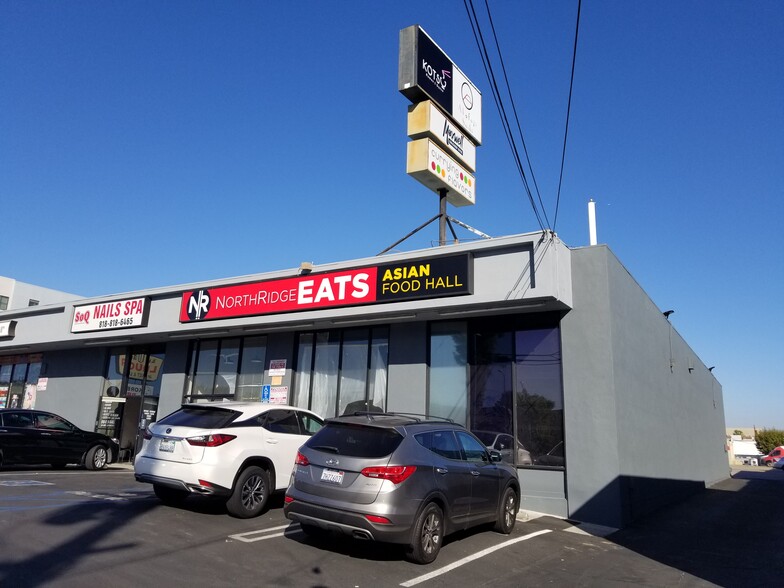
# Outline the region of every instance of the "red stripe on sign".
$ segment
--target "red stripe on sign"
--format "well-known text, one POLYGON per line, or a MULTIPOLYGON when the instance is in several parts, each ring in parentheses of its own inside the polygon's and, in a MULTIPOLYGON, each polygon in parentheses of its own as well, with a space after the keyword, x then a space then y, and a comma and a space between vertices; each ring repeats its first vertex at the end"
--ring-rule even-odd
POLYGON ((198 290, 183 293, 180 316, 182 322, 288 312, 340 306, 364 304, 376 301, 377 267, 368 267, 347 271, 305 276, 246 284, 198 290))

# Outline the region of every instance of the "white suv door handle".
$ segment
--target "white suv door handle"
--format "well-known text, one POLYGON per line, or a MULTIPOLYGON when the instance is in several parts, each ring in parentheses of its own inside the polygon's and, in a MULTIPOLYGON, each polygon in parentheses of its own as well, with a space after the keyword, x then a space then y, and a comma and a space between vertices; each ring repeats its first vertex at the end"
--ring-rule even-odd
POLYGON ((277 444, 278 442, 278 440, 276 439, 268 439, 267 438, 266 443, 271 444, 277 444))

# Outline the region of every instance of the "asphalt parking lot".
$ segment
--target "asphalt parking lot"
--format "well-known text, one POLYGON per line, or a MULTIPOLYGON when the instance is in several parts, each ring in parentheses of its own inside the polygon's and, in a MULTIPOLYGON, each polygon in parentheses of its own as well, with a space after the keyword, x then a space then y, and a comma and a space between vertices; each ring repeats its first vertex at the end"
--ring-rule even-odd
POLYGON ((784 514, 778 506, 784 489, 784 471, 748 466, 733 471, 733 476, 689 500, 604 537, 595 530, 551 517, 528 518, 523 512, 513 533, 507 537, 485 529, 449 537, 435 563, 423 567, 403 560, 401 550, 389 546, 332 538, 325 541, 310 539, 282 516, 282 496, 274 497, 270 510, 256 519, 240 520, 229 517, 220 503, 202 498, 189 499, 181 509, 160 505, 148 485, 136 483, 130 468, 115 466, 100 472, 24 468, 0 470, 0 526, 3 530, 0 554, 0 586, 108 586, 119 587, 155 584, 165 586, 374 586, 604 586, 782 586, 784 514))

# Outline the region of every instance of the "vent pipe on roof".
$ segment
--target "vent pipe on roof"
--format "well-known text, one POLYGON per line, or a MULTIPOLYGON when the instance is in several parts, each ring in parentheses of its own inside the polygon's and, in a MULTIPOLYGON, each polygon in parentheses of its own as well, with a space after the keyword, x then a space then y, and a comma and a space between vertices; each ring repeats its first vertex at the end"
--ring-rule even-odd
POLYGON ((590 198, 588 205, 589 238, 589 244, 592 246, 597 244, 596 218, 595 207, 595 202, 590 198))

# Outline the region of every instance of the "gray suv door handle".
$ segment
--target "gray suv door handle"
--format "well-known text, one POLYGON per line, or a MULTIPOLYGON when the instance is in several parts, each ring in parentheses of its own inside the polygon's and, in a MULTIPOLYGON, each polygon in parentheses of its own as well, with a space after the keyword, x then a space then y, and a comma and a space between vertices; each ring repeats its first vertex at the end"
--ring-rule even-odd
POLYGON ((447 474, 449 469, 441 467, 436 467, 436 472, 440 474, 447 474))
POLYGON ((480 472, 475 470, 472 470, 471 473, 475 477, 480 475, 480 472))

